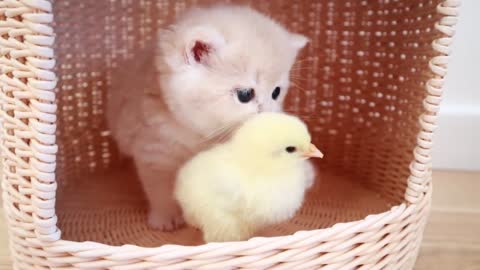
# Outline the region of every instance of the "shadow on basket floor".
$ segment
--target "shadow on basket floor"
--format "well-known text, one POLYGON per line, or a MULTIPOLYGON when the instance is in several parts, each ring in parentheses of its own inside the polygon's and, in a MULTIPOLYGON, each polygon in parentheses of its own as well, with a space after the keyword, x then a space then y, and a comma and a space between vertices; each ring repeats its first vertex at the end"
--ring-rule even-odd
MULTIPOLYGON (((62 239, 77 241, 95 241, 111 245, 134 244, 148 247, 169 244, 196 245, 202 243, 200 232, 188 227, 172 233, 165 233, 148 229, 146 221, 147 205, 142 193, 141 187, 132 169, 117 169, 109 172, 87 175, 59 188, 56 207, 59 220, 58 226, 62 232, 62 239)), ((290 234, 300 230, 309 230, 329 227, 336 223, 352 221, 362 219, 368 215, 383 212, 389 209, 393 206, 389 201, 379 196, 377 192, 368 189, 360 185, 358 180, 330 172, 322 172, 321 176, 307 196, 307 200, 293 220, 264 230, 258 234, 264 236, 274 236, 290 234)))

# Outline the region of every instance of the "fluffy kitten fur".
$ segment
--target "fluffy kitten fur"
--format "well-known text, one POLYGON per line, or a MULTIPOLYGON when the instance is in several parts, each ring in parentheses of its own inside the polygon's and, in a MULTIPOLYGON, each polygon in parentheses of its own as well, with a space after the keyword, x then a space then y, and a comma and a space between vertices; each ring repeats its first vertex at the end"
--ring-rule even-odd
MULTIPOLYGON (((209 139, 227 132, 233 127, 250 116, 263 111, 280 111, 289 86, 289 73, 298 52, 307 44, 307 38, 290 32, 269 18, 247 7, 229 6, 215 6, 208 8, 196 8, 186 13, 172 26, 160 32, 155 57, 147 54, 133 66, 126 66, 119 82, 113 84, 108 106, 108 120, 111 131, 122 153, 133 158, 137 171, 150 205, 149 222, 151 227, 164 230, 172 230, 183 223, 180 210, 173 200, 172 188, 178 167, 201 148, 209 139), (157 70, 152 80, 147 79, 139 84, 128 83, 128 76, 145 76, 141 70, 147 70, 152 61, 157 70), (238 89, 254 89, 254 97, 248 102, 239 102, 238 89), (276 87, 280 87, 280 95, 274 100, 272 94, 276 87)), ((313 170, 310 165, 306 172, 314 178, 313 170)))

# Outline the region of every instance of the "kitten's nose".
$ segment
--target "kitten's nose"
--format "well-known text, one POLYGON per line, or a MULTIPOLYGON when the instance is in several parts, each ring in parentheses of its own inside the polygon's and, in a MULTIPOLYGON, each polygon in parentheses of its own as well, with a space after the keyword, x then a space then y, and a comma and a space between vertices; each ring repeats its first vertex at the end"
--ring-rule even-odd
POLYGON ((264 107, 263 104, 258 104, 257 108, 257 112, 260 113, 264 111, 264 107))

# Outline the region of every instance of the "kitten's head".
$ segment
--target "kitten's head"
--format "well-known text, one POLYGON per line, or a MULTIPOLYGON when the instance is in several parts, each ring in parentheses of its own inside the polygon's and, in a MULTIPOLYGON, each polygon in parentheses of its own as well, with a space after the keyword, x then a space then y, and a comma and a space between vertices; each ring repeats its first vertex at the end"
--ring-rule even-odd
POLYGON ((263 111, 281 111, 283 103, 289 87, 289 73, 300 49, 304 47, 308 41, 306 37, 290 32, 269 18, 249 8, 233 6, 217 6, 217 7, 192 10, 179 19, 177 23, 168 30, 161 31, 156 62, 159 71, 162 93, 171 112, 178 121, 204 137, 244 120, 250 116, 263 111))

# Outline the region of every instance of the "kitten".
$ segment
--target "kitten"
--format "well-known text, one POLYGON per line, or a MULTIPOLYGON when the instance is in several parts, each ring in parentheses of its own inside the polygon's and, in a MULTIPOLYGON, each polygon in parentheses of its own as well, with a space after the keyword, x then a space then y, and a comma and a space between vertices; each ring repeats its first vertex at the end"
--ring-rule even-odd
MULTIPOLYGON (((151 227, 171 231, 183 223, 180 210, 173 200, 172 190, 177 169, 181 164, 198 151, 209 139, 223 135, 250 116, 265 111, 281 111, 289 85, 289 73, 298 53, 308 42, 307 38, 299 34, 292 33, 271 19, 247 7, 223 5, 206 8, 195 8, 186 13, 173 25, 166 30, 160 31, 155 58, 147 54, 133 66, 124 69, 123 81, 114 83, 108 105, 108 123, 122 153, 133 158, 140 179, 149 202, 150 209, 148 221, 151 227), (141 71, 146 70, 153 60, 157 72, 150 78, 141 71), (140 83, 129 83, 127 78, 133 74, 146 78, 140 83)), ((314 178, 313 170, 310 165, 306 172, 314 178)))

